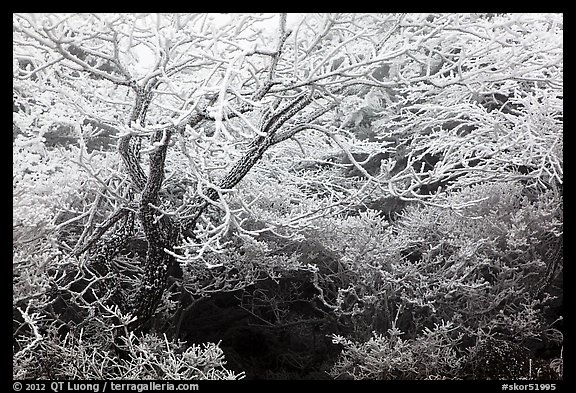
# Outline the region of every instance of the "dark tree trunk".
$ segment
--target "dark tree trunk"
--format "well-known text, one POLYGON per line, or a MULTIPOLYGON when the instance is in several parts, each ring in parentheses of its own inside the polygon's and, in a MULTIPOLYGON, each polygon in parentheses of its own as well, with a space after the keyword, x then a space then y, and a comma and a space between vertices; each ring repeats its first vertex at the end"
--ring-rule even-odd
MULTIPOLYGON (((147 177, 139 163, 140 145, 135 143, 131 135, 125 136, 118 145, 119 151, 136 192, 142 193, 138 209, 138 216, 146 236, 148 246, 142 279, 129 308, 136 318, 131 325, 131 329, 140 329, 152 317, 167 287, 169 273, 179 269, 176 259, 165 250, 172 250, 178 246, 184 236, 191 236, 199 219, 205 211, 210 202, 197 196, 194 210, 187 220, 176 222, 168 216, 160 216, 160 212, 155 207, 160 205, 159 194, 163 182, 166 155, 170 140, 176 129, 167 129, 155 133, 151 141, 155 147, 149 158, 150 165, 147 177)), ((234 188, 261 158, 266 150, 273 144, 276 131, 287 121, 312 101, 312 95, 302 94, 268 118, 261 128, 267 135, 255 137, 245 154, 230 170, 218 184, 218 188, 225 189, 234 188)), ((131 117, 131 121, 139 120, 142 125, 151 96, 143 91, 138 91, 137 102, 131 117)), ((217 201, 220 195, 213 189, 207 189, 206 194, 209 199, 217 201)), ((198 114, 189 120, 195 125, 205 119, 198 114)))
POLYGON ((158 218, 156 217, 159 213, 155 207, 159 205, 159 194, 164 178, 164 168, 167 149, 173 132, 169 130, 163 132, 158 130, 151 141, 156 144, 162 143, 150 155, 150 167, 148 179, 143 190, 138 215, 147 238, 148 246, 143 276, 132 305, 133 314, 137 319, 132 323, 133 328, 141 326, 153 315, 166 288, 168 272, 172 270, 176 264, 174 257, 164 251, 173 249, 178 243, 180 237, 176 226, 170 218, 165 216, 158 218))

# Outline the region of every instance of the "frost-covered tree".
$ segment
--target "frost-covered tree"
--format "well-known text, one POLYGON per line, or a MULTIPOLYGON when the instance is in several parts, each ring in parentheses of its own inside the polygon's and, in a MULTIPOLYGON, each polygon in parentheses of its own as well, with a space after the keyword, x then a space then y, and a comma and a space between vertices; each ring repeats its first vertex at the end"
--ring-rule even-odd
MULTIPOLYGON (((45 164, 44 135, 53 128, 66 129, 81 139, 78 149, 61 153, 84 172, 65 178, 88 186, 84 197, 72 208, 62 188, 59 206, 66 206, 68 216, 46 230, 61 229, 82 222, 83 230, 60 256, 66 277, 56 280, 62 289, 81 278, 97 284, 103 305, 131 315, 127 330, 139 329, 155 313, 173 279, 188 277, 188 289, 202 294, 202 286, 193 275, 201 263, 205 271, 234 260, 219 257, 236 238, 256 238, 263 232, 285 237, 302 235, 317 219, 391 200, 401 203, 416 202, 457 213, 486 199, 483 195, 458 201, 450 192, 486 182, 524 181, 534 187, 558 190, 562 183, 562 85, 563 81, 562 16, 555 14, 287 14, 276 15, 114 14, 14 14, 13 19, 14 132, 25 134, 15 141, 22 154, 45 164), (88 141, 103 131, 115 137, 117 157, 87 149, 88 141), (140 234, 145 241, 145 262, 138 266, 128 263, 123 253, 129 241, 140 234)), ((16 209, 36 203, 29 199, 31 184, 44 184, 49 196, 54 191, 56 163, 45 169, 19 158, 14 175, 16 209)), ((22 209, 14 228, 40 225, 22 209)), ((263 254, 256 241, 247 255, 263 254)), ((247 284, 256 279, 257 273, 244 272, 247 284)), ((281 259, 278 266, 298 265, 293 260, 281 259)))

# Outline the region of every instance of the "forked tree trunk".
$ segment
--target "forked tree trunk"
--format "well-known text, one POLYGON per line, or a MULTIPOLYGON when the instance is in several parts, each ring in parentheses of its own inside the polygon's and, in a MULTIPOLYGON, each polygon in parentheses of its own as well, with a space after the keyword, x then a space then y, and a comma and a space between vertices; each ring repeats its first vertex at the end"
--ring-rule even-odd
MULTIPOLYGON (((208 201, 199 197, 195 201, 195 209, 187 220, 177 221, 168 216, 156 217, 160 214, 155 207, 160 205, 159 194, 163 182, 166 154, 172 134, 180 130, 174 128, 156 132, 151 141, 155 146, 149 157, 149 171, 147 177, 140 164, 140 141, 131 135, 123 136, 118 145, 118 149, 130 177, 134 193, 141 193, 141 198, 137 208, 137 217, 140 221, 146 237, 148 247, 140 285, 127 308, 125 304, 120 305, 122 310, 128 310, 136 318, 130 325, 132 330, 141 328, 153 315, 166 289, 169 274, 179 268, 176 259, 165 250, 172 250, 179 245, 184 236, 191 236, 199 219, 208 207, 208 201)), ((287 121, 312 101, 312 95, 303 93, 267 118, 261 129, 267 135, 254 137, 245 154, 230 170, 218 184, 221 189, 234 188, 261 158, 265 151, 272 145, 278 142, 274 139, 277 130, 287 121)), ((131 116, 131 122, 138 121, 143 126, 151 95, 143 89, 137 89, 136 103, 131 116)), ((212 201, 217 201, 220 195, 213 189, 207 189, 206 194, 212 201)), ((194 126, 205 119, 201 116, 193 116, 188 123, 194 126)), ((116 228, 125 240, 130 234, 116 228)), ((115 253, 106 255, 109 260, 120 250, 115 246, 115 253)))
POLYGON ((138 215, 148 242, 148 247, 142 280, 132 304, 132 312, 136 319, 132 324, 132 328, 141 326, 152 316, 156 309, 166 288, 168 273, 177 265, 174 257, 164 251, 173 249, 178 243, 180 237, 177 225, 168 217, 164 216, 159 219, 156 218, 157 210, 153 207, 159 205, 159 193, 164 177, 164 169, 166 154, 172 131, 163 132, 159 131, 153 136, 152 143, 163 143, 150 154, 150 167, 148 179, 142 193, 138 215))

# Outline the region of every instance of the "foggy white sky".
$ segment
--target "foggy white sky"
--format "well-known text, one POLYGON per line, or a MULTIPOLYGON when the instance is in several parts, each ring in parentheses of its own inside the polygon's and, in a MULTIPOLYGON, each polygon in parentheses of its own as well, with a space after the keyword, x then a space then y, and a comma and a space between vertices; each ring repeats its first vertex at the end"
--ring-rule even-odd
MULTIPOLYGON (((133 53, 137 57, 138 63, 133 66, 138 75, 145 75, 155 63, 154 53, 148 48, 142 45, 133 49, 133 53)), ((261 28, 264 33, 272 35, 278 28, 279 18, 279 14, 263 13, 260 15, 271 17, 253 25, 261 28)), ((210 13, 209 15, 213 16, 213 22, 216 26, 225 24, 231 20, 231 19, 240 17, 240 14, 224 13, 210 13)), ((301 13, 287 13, 287 28, 291 28, 299 22, 304 15, 301 13)))

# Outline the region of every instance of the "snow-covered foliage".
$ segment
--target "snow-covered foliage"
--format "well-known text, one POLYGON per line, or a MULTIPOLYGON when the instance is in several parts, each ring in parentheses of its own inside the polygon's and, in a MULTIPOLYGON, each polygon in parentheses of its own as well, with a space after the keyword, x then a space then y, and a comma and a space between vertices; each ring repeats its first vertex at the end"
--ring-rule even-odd
MULTIPOLYGON (((13 14, 13 186, 14 378, 239 379, 254 363, 239 351, 235 334, 255 326, 278 340, 311 340, 304 347, 326 345, 320 370, 325 376, 361 379, 520 378, 562 378, 563 155, 563 15, 555 14, 446 13, 442 14, 13 14), (222 302, 236 319, 222 324, 221 338, 193 325, 207 303, 217 309, 222 302), (492 361, 494 347, 515 358, 519 367, 506 374, 482 374, 478 364, 492 361), (229 370, 223 358, 230 353, 235 361, 229 370), (318 330, 328 340, 316 340, 318 330)), ((301 371, 310 365, 308 356, 287 349, 278 359, 301 371)))

